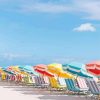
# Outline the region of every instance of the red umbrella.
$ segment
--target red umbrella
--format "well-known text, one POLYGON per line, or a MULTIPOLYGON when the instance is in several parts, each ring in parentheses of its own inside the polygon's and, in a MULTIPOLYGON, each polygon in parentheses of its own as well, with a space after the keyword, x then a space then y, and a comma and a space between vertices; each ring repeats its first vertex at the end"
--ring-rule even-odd
POLYGON ((97 76, 100 76, 100 61, 93 61, 93 62, 86 64, 86 67, 89 72, 97 76))
POLYGON ((43 64, 40 64, 33 67, 37 69, 37 68, 40 69, 44 69, 42 70, 46 69, 47 71, 47 66, 43 64))
POLYGON ((42 64, 34 66, 34 70, 39 73, 43 75, 49 76, 50 77, 54 77, 54 75, 50 72, 47 70, 47 66, 42 64))

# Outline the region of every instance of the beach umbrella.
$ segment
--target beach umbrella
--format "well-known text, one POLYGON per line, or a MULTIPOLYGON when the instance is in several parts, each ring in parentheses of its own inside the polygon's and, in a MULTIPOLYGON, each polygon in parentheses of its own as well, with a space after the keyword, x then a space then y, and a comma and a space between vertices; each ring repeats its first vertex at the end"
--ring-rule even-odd
POLYGON ((21 73, 20 72, 20 70, 18 66, 9 66, 7 69, 7 71, 12 72, 15 74, 21 73))
POLYGON ((22 72, 19 67, 20 66, 9 66, 6 71, 7 71, 14 74, 19 75, 17 74, 22 75, 30 75, 26 72, 22 72))
POLYGON ((89 74, 86 70, 85 65, 80 63, 74 62, 72 62, 72 63, 64 65, 63 66, 63 70, 77 76, 79 76, 87 78, 93 78, 93 75, 89 74))
POLYGON ((2 69, 6 74, 10 74, 13 75, 15 73, 7 69, 9 67, 2 67, 2 69))
POLYGON ((26 72, 30 74, 33 74, 38 76, 38 72, 37 74, 33 68, 34 67, 29 65, 25 65, 23 66, 19 66, 19 67, 22 72, 26 72))
POLYGON ((15 73, 8 71, 5 69, 3 71, 8 74, 14 75, 15 73))
POLYGON ((100 61, 95 61, 91 62, 87 64, 86 63, 86 67, 87 71, 94 75, 99 76, 100 76, 100 61))
POLYGON ((37 65, 33 67, 35 71, 43 75, 50 77, 54 77, 54 75, 50 72, 48 71, 47 66, 43 64, 38 64, 40 65, 37 65))
POLYGON ((48 70, 52 73, 59 77, 66 78, 74 78, 74 76, 64 71, 63 72, 62 65, 63 64, 52 63, 54 64, 49 64, 48 66, 48 70))

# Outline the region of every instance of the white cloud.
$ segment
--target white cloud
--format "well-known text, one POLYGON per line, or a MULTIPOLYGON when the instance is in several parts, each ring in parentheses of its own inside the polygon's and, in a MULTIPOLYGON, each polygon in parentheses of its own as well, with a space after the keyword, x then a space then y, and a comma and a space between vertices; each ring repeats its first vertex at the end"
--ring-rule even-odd
POLYGON ((96 28, 90 23, 85 23, 83 24, 82 24, 78 27, 74 28, 74 31, 83 32, 88 31, 92 32, 96 31, 96 28))
POLYGON ((36 4, 27 5, 23 5, 21 8, 22 11, 33 12, 39 12, 52 13, 61 13, 70 11, 71 8, 67 6, 59 4, 47 3, 34 3, 36 4))
POLYGON ((7 11, 11 11, 11 10, 13 11, 26 12, 26 13, 31 12, 29 13, 38 12, 53 13, 69 13, 67 12, 78 14, 76 15, 81 15, 81 17, 91 19, 100 20, 100 0, 69 0, 71 1, 63 0, 47 0, 46 2, 43 0, 27 0, 29 1, 21 0, 0 0, 0 9, 2 9, 7 11), (5 7, 4 5, 5 3, 5 7))
POLYGON ((100 0, 72 0, 72 3, 73 11, 77 13, 78 14, 80 14, 81 13, 83 17, 84 18, 91 19, 100 20, 100 0))
POLYGON ((66 1, 68 0, 62 0, 64 1, 60 0, 59 0, 55 2, 53 1, 55 0, 48 0, 48 2, 44 2, 41 0, 41 3, 40 0, 32 0, 35 2, 29 3, 30 2, 24 3, 26 2, 21 2, 20 9, 17 9, 20 11, 29 12, 33 13, 31 12, 38 12, 53 13, 70 13, 68 12, 76 14, 80 16, 80 14, 82 18, 90 19, 95 20, 100 20, 100 0, 70 0, 70 2, 66 1))
POLYGON ((30 13, 37 12, 54 13, 58 13, 67 12, 72 8, 68 6, 65 4, 60 2, 62 1, 58 0, 60 1, 47 0, 45 3, 44 0, 31 0, 27 1, 23 0, 13 0, 15 1, 11 0, 3 0, 5 1, 1 0, 0 1, 0 5, 1 5, 0 9, 4 10, 5 11, 10 11, 25 12, 29 13, 28 12, 30 13))

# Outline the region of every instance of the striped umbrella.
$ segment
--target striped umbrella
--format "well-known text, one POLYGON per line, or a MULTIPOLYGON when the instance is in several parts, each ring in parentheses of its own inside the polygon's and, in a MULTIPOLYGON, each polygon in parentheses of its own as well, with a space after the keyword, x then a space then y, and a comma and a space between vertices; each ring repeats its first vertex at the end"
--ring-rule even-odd
POLYGON ((8 66, 6 67, 2 67, 2 69, 5 73, 13 75, 16 73, 12 72, 14 71, 8 70, 8 66))
POLYGON ((93 78, 93 75, 92 75, 88 73, 87 72, 84 64, 79 63, 75 62, 72 62, 72 63, 65 65, 63 65, 63 70, 68 72, 74 75, 83 77, 88 78, 93 78))
POLYGON ((38 64, 40 65, 37 65, 33 67, 35 71, 43 75, 51 77, 55 77, 54 76, 51 72, 48 71, 47 66, 43 64, 38 64))

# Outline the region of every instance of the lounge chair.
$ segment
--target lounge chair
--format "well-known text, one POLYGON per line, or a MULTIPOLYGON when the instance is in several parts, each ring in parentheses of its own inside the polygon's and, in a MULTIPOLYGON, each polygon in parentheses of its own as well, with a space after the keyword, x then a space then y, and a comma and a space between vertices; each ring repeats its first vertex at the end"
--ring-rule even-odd
POLYGON ((77 87, 75 81, 72 79, 65 79, 66 84, 67 86, 67 90, 68 88, 69 93, 76 94, 78 93, 79 94, 83 92, 84 91, 79 90, 81 89, 77 87))
POLYGON ((34 87, 35 83, 36 85, 35 80, 35 76, 31 76, 31 79, 34 87))
POLYGON ((86 80, 83 78, 78 77, 76 80, 79 88, 81 88, 79 89, 85 92, 86 92, 90 89, 89 88, 86 83, 86 80))
POLYGON ((24 80, 24 84, 29 86, 33 86, 33 84, 30 76, 24 76, 23 79, 24 80))
POLYGON ((49 86, 50 85, 45 82, 43 77, 41 76, 36 76, 34 77, 35 79, 35 87, 41 88, 45 88, 49 86))
POLYGON ((87 79, 87 84, 89 87, 89 89, 93 95, 90 97, 94 97, 94 99, 100 100, 100 88, 96 82, 94 81, 96 80, 91 79, 87 79))
POLYGON ((48 89, 50 86, 50 81, 48 77, 47 76, 43 76, 43 79, 46 85, 44 86, 47 86, 48 89))
POLYGON ((6 74, 2 74, 1 77, 2 80, 6 80, 6 74))
POLYGON ((45 82, 45 83, 50 84, 49 78, 47 76, 43 76, 43 78, 45 82))
POLYGON ((59 83, 57 79, 53 77, 48 78, 50 79, 50 83, 51 87, 52 88, 56 90, 64 90, 66 87, 59 84, 59 83))
POLYGON ((66 83, 64 78, 58 78, 58 81, 60 85, 66 87, 66 83))

